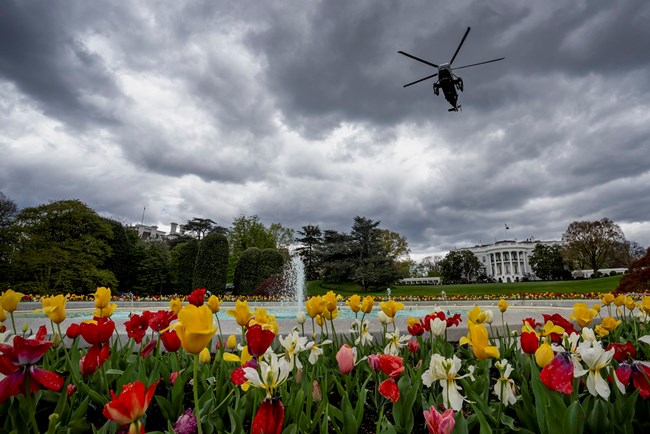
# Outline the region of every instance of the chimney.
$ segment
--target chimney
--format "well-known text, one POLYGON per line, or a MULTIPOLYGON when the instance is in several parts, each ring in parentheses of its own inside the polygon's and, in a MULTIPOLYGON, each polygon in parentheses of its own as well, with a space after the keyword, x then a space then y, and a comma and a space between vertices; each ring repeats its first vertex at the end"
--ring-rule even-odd
POLYGON ((176 234, 176 232, 178 224, 173 222, 171 223, 170 224, 171 228, 170 229, 170 234, 176 234))

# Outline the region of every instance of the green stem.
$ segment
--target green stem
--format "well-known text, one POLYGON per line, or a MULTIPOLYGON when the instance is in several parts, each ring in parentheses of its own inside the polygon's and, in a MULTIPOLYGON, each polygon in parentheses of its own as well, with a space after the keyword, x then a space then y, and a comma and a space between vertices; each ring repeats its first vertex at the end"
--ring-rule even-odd
POLYGON ((193 391, 195 408, 194 411, 197 423, 198 433, 202 434, 202 426, 201 421, 199 415, 199 410, 198 387, 198 380, 199 376, 198 375, 199 355, 195 353, 194 360, 194 372, 193 391))
POLYGON ((217 320, 218 328, 219 333, 220 347, 219 347, 221 351, 219 352, 222 354, 224 350, 224 343, 222 333, 222 329, 221 327, 219 318, 217 313, 215 313, 215 316, 217 320))
POLYGON ((15 322, 14 318, 14 314, 15 313, 11 312, 10 313, 12 323, 13 331, 14 335, 17 335, 17 331, 15 322))
POLYGON ((35 405, 33 402, 30 387, 30 379, 29 368, 24 368, 26 369, 25 376, 25 397, 27 404, 30 422, 32 424, 33 432, 37 434, 39 433, 38 426, 35 417, 36 410, 35 405))

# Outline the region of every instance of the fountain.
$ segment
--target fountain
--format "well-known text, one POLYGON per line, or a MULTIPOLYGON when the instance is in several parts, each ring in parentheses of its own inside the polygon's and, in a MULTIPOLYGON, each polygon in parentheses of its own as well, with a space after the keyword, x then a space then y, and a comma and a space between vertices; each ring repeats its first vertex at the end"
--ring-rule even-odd
POLYGON ((305 273, 304 264, 299 255, 293 255, 284 273, 284 287, 282 291, 282 297, 283 303, 294 303, 297 312, 304 311, 305 285, 305 273))

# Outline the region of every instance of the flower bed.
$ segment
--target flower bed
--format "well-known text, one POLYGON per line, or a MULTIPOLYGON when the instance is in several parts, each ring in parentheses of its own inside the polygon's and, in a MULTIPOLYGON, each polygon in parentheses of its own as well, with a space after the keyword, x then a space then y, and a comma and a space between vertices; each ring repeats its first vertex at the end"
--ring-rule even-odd
POLYGON ((333 293, 308 299, 293 331, 280 335, 276 319, 262 308, 251 311, 246 300, 237 300, 233 310, 222 312, 220 299, 199 289, 185 299, 171 299, 169 309, 133 314, 124 325, 128 340, 116 339, 116 324, 109 318, 116 307, 109 289, 99 287, 93 298, 97 309, 92 318, 61 330, 68 298, 61 296, 42 298, 42 314, 51 319, 51 327, 14 332, 13 314, 24 295, 8 290, 0 295, 0 320, 4 329, 0 345, 0 404, 2 432, 220 432, 289 433, 318 432, 454 433, 477 432, 571 433, 592 432, 646 432, 650 425, 650 378, 649 296, 637 300, 625 295, 605 294, 596 306, 577 302, 569 319, 557 314, 528 318, 514 331, 502 322, 509 302, 501 300, 495 313, 476 307, 463 317, 434 310, 423 318, 409 318, 407 330, 398 330, 393 319, 403 304, 393 299, 380 302, 381 311, 373 313, 374 298, 353 296, 343 301, 333 293), (221 336, 219 315, 231 315, 242 328, 241 338, 221 336), (340 309, 350 309, 357 315, 348 331, 336 320, 340 309), (448 328, 466 325, 469 333, 456 343, 446 341, 448 328))

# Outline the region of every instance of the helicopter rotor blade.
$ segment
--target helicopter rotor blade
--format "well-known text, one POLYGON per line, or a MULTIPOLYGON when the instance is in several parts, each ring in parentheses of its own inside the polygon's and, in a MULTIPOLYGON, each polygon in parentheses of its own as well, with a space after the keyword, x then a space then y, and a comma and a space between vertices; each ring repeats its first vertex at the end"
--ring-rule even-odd
POLYGON ((412 55, 403 51, 398 51, 398 53, 413 59, 431 66, 435 68, 438 68, 438 65, 425 60, 412 55))
POLYGON ((487 61, 481 62, 473 64, 461 66, 461 67, 452 68, 452 70, 456 70, 466 68, 484 64, 490 63, 503 60, 506 58, 504 57, 500 58, 494 59, 487 61))
POLYGON ((449 65, 453 64, 453 62, 458 53, 462 46, 471 29, 472 28, 468 27, 459 45, 449 63, 449 65))
POLYGON ((429 79, 437 76, 438 74, 439 73, 435 73, 435 74, 428 76, 413 82, 407 84, 402 87, 407 87, 418 83, 429 79))

